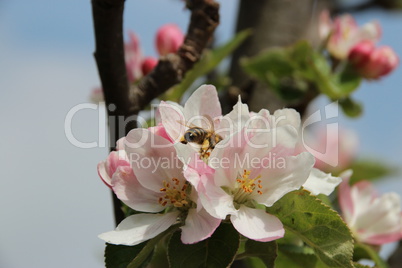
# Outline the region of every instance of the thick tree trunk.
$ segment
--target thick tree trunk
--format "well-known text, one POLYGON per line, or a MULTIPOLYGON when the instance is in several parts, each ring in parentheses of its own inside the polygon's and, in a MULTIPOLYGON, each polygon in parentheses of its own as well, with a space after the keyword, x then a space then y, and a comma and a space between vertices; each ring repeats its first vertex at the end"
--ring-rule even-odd
MULTIPOLYGON (((285 107, 289 107, 289 105, 280 99, 262 83, 255 81, 246 74, 239 65, 239 60, 243 57, 248 57, 256 55, 261 51, 267 48, 277 46, 288 46, 300 39, 306 38, 311 39, 315 36, 316 26, 316 18, 322 8, 327 5, 327 1, 303 0, 294 1, 292 0, 262 0, 256 1, 240 0, 239 12, 236 32, 249 28, 253 29, 253 35, 236 50, 233 56, 231 65, 230 74, 233 86, 229 91, 226 97, 226 101, 229 105, 224 108, 229 109, 234 105, 236 98, 232 97, 240 93, 249 106, 251 111, 257 111, 264 107, 273 110, 285 107)), ((305 102, 312 101, 310 99, 305 102)))

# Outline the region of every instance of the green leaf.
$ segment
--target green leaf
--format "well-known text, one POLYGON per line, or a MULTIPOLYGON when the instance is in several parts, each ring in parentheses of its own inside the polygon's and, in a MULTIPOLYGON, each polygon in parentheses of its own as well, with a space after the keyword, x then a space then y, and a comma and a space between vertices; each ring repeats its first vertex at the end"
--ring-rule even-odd
POLYGON ((261 259, 267 268, 273 268, 274 266, 275 259, 277 255, 277 245, 275 241, 271 242, 260 242, 253 240, 248 240, 246 241, 245 248, 245 252, 244 254, 250 257, 257 257, 261 259))
POLYGON ((235 257, 240 244, 238 232, 234 229, 232 225, 223 223, 215 231, 211 237, 196 244, 183 244, 180 239, 181 233, 179 232, 174 233, 171 238, 168 245, 168 255, 170 266, 172 268, 184 268, 195 267, 199 268, 203 267, 208 268, 216 268, 229 267, 235 257))
POLYGON ((272 207, 267 208, 267 212, 276 216, 280 219, 287 231, 291 231, 297 235, 308 245, 313 248, 318 257, 329 267, 345 267, 343 268, 353 267, 351 262, 353 253, 353 239, 350 231, 337 212, 331 209, 307 191, 303 190, 299 190, 287 194, 278 201, 272 207))
POLYGON ((105 264, 107 268, 126 268, 129 263, 133 260, 144 247, 147 243, 148 242, 144 242, 140 244, 135 246, 114 245, 112 244, 106 244, 105 253, 105 264))
POLYGON ((240 61, 245 71, 263 81, 267 81, 267 73, 270 74, 270 73, 276 76, 287 76, 293 73, 294 69, 288 57, 288 51, 283 48, 275 47, 263 51, 258 55, 252 58, 245 58, 240 61))
POLYGON ((361 259, 370 259, 376 263, 376 267, 379 268, 387 268, 389 267, 386 262, 384 262, 378 254, 371 246, 364 244, 360 243, 356 243, 355 246, 354 260, 357 261, 361 259))
POLYGON ((371 181, 387 176, 392 175, 397 173, 396 168, 390 166, 380 160, 364 159, 366 160, 359 160, 354 162, 350 167, 353 171, 353 174, 351 178, 351 185, 361 180, 367 180, 371 181))
POLYGON ((360 86, 362 79, 362 77, 350 66, 352 65, 347 64, 345 68, 344 68, 342 72, 334 74, 333 77, 334 82, 340 89, 340 90, 344 96, 348 96, 360 86))
POLYGON ((283 99, 288 100, 293 100, 301 98, 308 90, 309 86, 306 80, 302 75, 302 72, 296 72, 299 70, 304 70, 302 67, 298 68, 296 61, 295 56, 291 54, 293 47, 289 48, 283 48, 275 47, 263 51, 255 57, 242 59, 241 64, 246 72, 264 82, 283 99))
POLYGON ((279 247, 278 256, 275 262, 275 268, 287 268, 291 267, 294 268, 298 268, 315 267, 317 262, 317 258, 309 247, 310 251, 306 250, 306 247, 298 247, 298 250, 293 249, 289 250, 290 249, 281 245, 279 247))
POLYGON ((252 31, 250 30, 245 30, 236 34, 236 36, 225 44, 219 47, 212 50, 206 50, 203 55, 199 62, 197 62, 191 70, 187 72, 184 78, 181 83, 173 87, 168 91, 166 95, 168 100, 179 101, 184 92, 191 86, 196 79, 206 74, 212 70, 225 58, 229 55, 251 35, 252 31))
POLYGON ((339 100, 339 104, 346 115, 353 118, 356 117, 360 117, 363 112, 363 108, 361 104, 353 100, 349 97, 342 99, 339 100))
POLYGON ((176 230, 177 230, 177 226, 172 226, 167 230, 148 241, 143 243, 145 243, 144 247, 141 250, 135 257, 128 265, 127 268, 134 268, 143 267, 144 264, 147 263, 150 257, 154 250, 157 243, 167 235, 176 230))

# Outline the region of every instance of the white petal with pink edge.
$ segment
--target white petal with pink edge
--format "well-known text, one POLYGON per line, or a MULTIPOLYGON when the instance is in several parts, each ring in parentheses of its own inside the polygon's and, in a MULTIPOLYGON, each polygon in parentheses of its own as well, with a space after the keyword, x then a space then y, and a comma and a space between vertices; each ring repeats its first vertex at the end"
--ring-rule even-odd
POLYGON ((182 231, 181 240, 184 244, 189 244, 196 243, 210 237, 215 230, 220 224, 221 220, 213 217, 202 208, 198 213, 196 209, 189 209, 187 217, 185 221, 185 225, 181 227, 182 231))
POLYGON ((117 226, 116 230, 104 233, 99 235, 99 239, 100 238, 108 243, 119 245, 126 245, 130 246, 139 244, 154 237, 168 229, 172 225, 176 222, 177 216, 181 213, 177 211, 169 213, 165 214, 137 214, 130 216, 126 218, 117 226))
POLYGON ((184 181, 182 170, 183 165, 177 158, 175 149, 172 143, 163 137, 155 135, 151 131, 144 129, 134 129, 128 133, 126 140, 128 143, 125 147, 130 163, 139 182, 145 187, 155 192, 159 192, 163 185, 163 180, 168 181, 174 178, 178 179, 180 181, 184 181))
POLYGON ((206 116, 213 120, 218 119, 222 116, 222 112, 219 100, 215 86, 211 85, 203 85, 196 89, 186 102, 184 106, 184 114, 187 124, 192 124, 196 126, 201 127, 206 129, 210 129, 211 127, 206 116))
POLYGON ((138 181, 131 168, 132 167, 119 167, 113 176, 112 181, 112 188, 117 197, 128 206, 135 210, 145 212, 157 212, 162 211, 165 207, 159 204, 158 200, 163 194, 160 192, 155 192, 143 187, 138 181))
POLYGON ((282 224, 280 220, 276 217, 267 213, 263 210, 250 208, 242 205, 239 209, 237 215, 232 215, 230 219, 233 225, 238 232, 247 237, 254 240, 264 242, 272 241, 283 237, 285 232, 282 224))

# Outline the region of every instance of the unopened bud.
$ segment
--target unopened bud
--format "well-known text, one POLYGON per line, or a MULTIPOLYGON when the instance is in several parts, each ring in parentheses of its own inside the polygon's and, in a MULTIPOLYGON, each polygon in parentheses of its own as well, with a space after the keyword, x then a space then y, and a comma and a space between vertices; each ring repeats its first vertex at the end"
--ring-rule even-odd
POLYGON ((355 65, 360 74, 365 78, 370 79, 378 79, 383 76, 388 74, 396 68, 399 62, 399 59, 393 49, 387 46, 383 46, 375 49, 370 53, 368 60, 362 63, 355 65))
POLYGON ((158 61, 156 58, 152 57, 146 57, 143 61, 141 65, 142 72, 144 76, 151 72, 154 68, 157 65, 158 61))
POLYGON ((375 50, 375 46, 373 42, 371 41, 362 41, 353 47, 350 52, 348 58, 351 63, 358 69, 362 68, 369 62, 371 54, 375 50))
POLYGON ((167 24, 163 26, 157 31, 156 38, 156 48, 160 56, 162 56, 171 53, 175 53, 182 44, 184 39, 184 36, 182 32, 179 27, 174 24, 167 24))

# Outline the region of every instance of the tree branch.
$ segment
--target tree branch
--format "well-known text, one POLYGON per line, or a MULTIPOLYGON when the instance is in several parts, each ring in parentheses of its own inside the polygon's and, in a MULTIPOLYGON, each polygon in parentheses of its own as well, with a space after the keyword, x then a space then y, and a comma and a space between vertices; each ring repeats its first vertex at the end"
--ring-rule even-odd
MULTIPOLYGON (((130 88, 127 76, 124 55, 123 22, 124 0, 92 0, 92 7, 96 46, 95 57, 107 107, 111 150, 115 149, 116 141, 137 126, 136 115, 155 98, 182 80, 185 74, 200 58, 203 51, 219 23, 219 4, 212 0, 187 0, 187 7, 192 11, 190 24, 183 44, 176 54, 171 54, 161 59, 153 71, 141 80, 139 84, 130 88)), ((116 224, 124 218, 120 201, 113 195, 114 210, 116 224)))
POLYGON ((219 23, 219 4, 212 0, 188 0, 187 7, 192 11, 190 23, 184 42, 176 54, 170 54, 160 59, 154 70, 137 85, 133 85, 130 89, 130 93, 129 98, 132 105, 130 112, 134 114, 141 110, 153 99, 164 92, 168 89, 182 80, 186 72, 191 69, 200 58, 204 49, 212 38, 215 29, 219 23))

